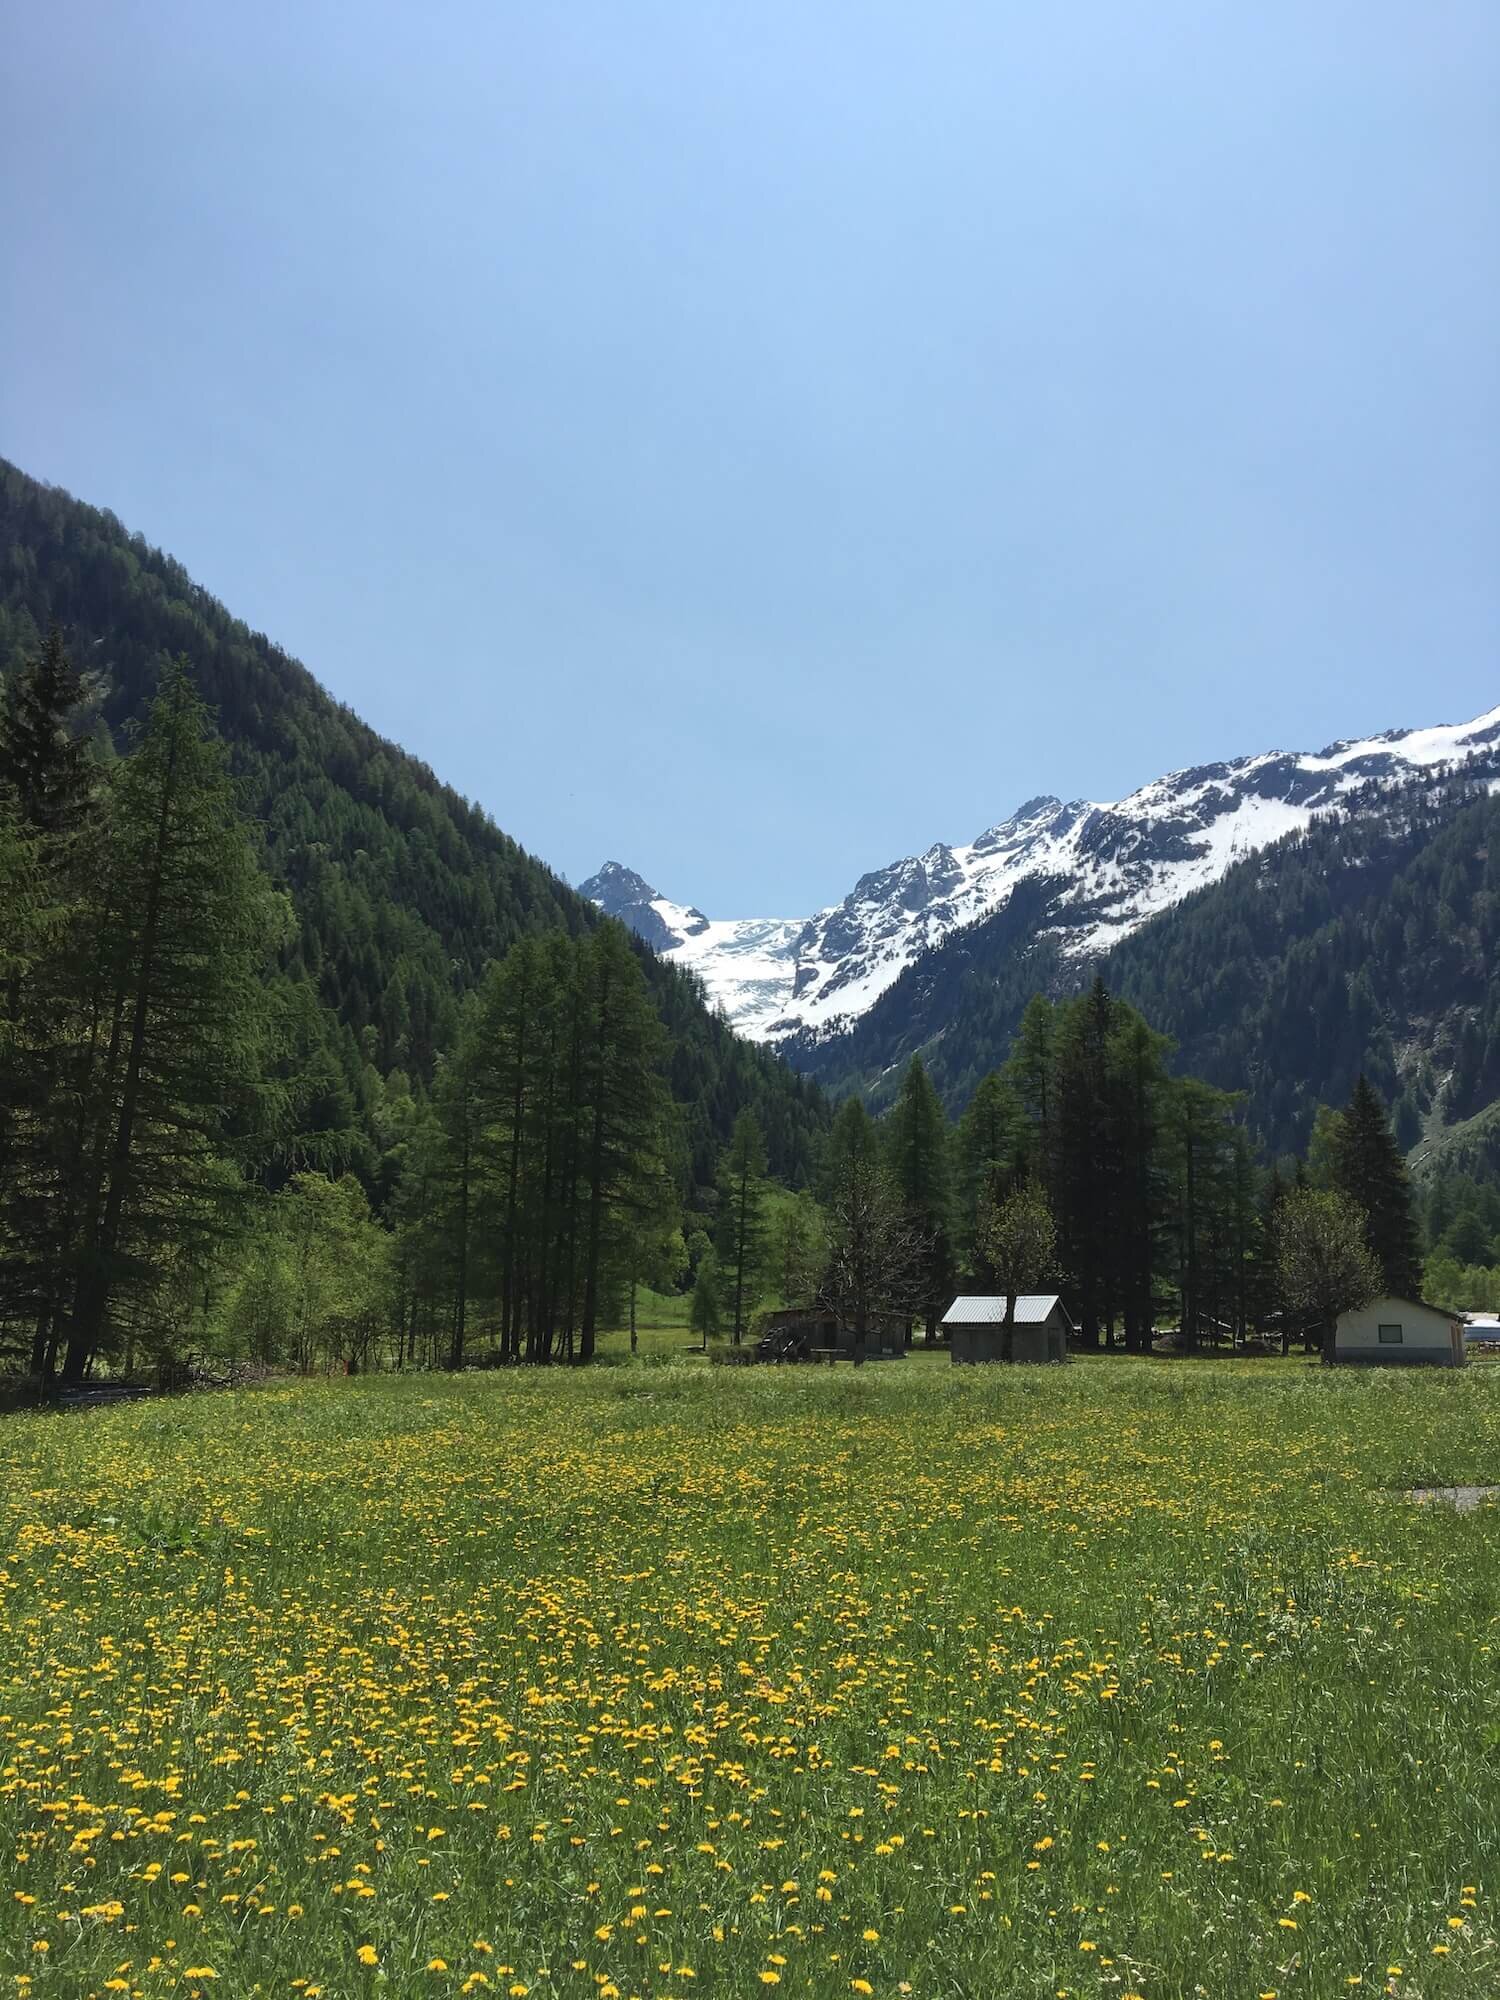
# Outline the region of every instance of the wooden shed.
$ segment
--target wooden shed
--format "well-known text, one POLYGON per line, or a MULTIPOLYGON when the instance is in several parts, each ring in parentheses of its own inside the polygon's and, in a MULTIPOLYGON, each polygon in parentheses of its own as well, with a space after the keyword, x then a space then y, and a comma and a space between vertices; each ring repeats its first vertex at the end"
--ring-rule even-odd
POLYGON ((1334 1362, 1370 1365, 1428 1365, 1457 1368, 1466 1364, 1463 1316, 1454 1310, 1388 1295, 1340 1316, 1335 1327, 1334 1362))
MULTIPOLYGON (((1000 1361, 1002 1357, 1007 1298, 1003 1295, 957 1296, 943 1317, 942 1328, 950 1343, 950 1358, 954 1364, 1000 1361)), ((1016 1362, 1066 1362, 1068 1338, 1076 1329, 1059 1295, 1018 1295, 1015 1302, 1011 1351, 1016 1362)))
POLYGON ((822 1305, 787 1307, 766 1313, 758 1323, 762 1336, 792 1328, 806 1333, 813 1349, 824 1354, 836 1352, 852 1358, 858 1350, 865 1358, 886 1357, 904 1354, 909 1344, 910 1320, 908 1315, 875 1310, 868 1314, 863 1347, 849 1317, 822 1305))

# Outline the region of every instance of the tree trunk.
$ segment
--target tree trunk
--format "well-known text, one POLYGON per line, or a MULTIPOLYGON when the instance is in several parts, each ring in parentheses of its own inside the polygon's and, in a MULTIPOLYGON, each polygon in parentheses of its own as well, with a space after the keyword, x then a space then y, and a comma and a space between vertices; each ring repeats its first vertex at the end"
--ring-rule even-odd
POLYGON ((470 1143, 468 1105, 464 1109, 464 1132, 460 1171, 460 1197, 457 1282, 448 1365, 455 1373, 463 1368, 465 1354, 469 1249, 470 1173, 470 1143))

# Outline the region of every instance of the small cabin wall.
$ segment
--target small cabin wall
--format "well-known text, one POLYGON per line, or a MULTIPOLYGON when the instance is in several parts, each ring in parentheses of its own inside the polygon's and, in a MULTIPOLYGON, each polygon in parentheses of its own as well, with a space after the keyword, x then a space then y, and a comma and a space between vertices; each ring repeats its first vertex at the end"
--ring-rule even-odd
POLYGON ((1465 1357, 1462 1326, 1444 1314, 1418 1302, 1387 1297, 1340 1316, 1336 1327, 1335 1358, 1338 1362, 1386 1366, 1419 1365, 1455 1367, 1464 1365, 1465 1357))
MULTIPOLYGON (((1016 1363, 1046 1363, 1067 1361, 1067 1323, 1060 1306, 1054 1305, 1044 1322, 1013 1324, 1012 1355, 1016 1363)), ((1001 1362, 1004 1350, 1004 1326, 999 1323, 958 1322, 944 1328, 949 1340, 951 1361, 958 1365, 1001 1362)))

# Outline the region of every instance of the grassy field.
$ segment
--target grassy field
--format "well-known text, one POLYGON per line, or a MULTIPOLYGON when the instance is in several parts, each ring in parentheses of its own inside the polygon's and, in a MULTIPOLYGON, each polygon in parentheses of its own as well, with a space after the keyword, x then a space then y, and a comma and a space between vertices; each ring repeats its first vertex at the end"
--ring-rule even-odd
MULTIPOLYGON (((1500 1992, 1500 1507, 1462 1516, 1397 1497, 1408 1484, 1500 1480, 1500 1372, 1328 1374, 1302 1365, 1082 1362, 1066 1370, 962 1370, 926 1357, 858 1370, 717 1370, 683 1358, 588 1371, 294 1385, 88 1414, 0 1419, 0 1965, 19 1995, 571 1995, 1050 1996, 1492 1996, 1500 1992)), ((680 1328, 651 1340, 680 1355, 680 1328)))

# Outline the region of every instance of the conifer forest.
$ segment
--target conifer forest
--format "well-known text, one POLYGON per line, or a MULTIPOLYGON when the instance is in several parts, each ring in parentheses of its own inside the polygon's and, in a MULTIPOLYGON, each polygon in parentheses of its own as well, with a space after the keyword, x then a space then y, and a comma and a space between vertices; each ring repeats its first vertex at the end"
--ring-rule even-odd
POLYGON ((654 985, 652 956, 616 922, 556 907, 480 964, 426 972, 398 953, 382 990, 379 912, 339 891, 341 874, 269 843, 186 658, 161 661, 154 693, 118 742, 54 626, 8 675, 0 732, 0 888, 5 952, 0 1161, 0 1313, 7 1369, 37 1386, 236 1368, 344 1371, 590 1361, 602 1333, 666 1311, 707 1343, 747 1344, 765 1307, 820 1303, 865 1336, 877 1314, 903 1315, 916 1343, 930 1343, 956 1290, 1063 1291, 1085 1346, 1145 1353, 1166 1326, 1187 1352, 1255 1340, 1316 1345, 1340 1309, 1378 1290, 1419 1297, 1427 1270, 1456 1304, 1486 1304, 1500 1255, 1500 1203, 1492 1182, 1450 1172, 1417 1193, 1380 1093, 1362 1073, 1344 1104, 1321 1109, 1304 1154, 1269 1157, 1254 1139, 1244 1097, 1173 1069, 1171 1042, 1099 977, 1075 997, 1032 996, 1000 1065, 980 1077, 955 1121, 916 1055, 877 1119, 855 1095, 835 1105, 758 1051, 714 1061, 726 1036, 682 974, 654 985))

